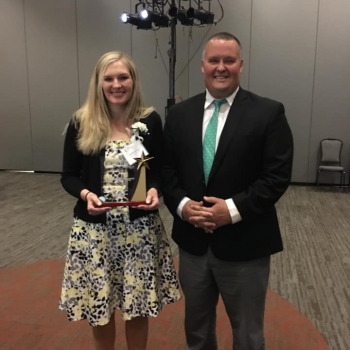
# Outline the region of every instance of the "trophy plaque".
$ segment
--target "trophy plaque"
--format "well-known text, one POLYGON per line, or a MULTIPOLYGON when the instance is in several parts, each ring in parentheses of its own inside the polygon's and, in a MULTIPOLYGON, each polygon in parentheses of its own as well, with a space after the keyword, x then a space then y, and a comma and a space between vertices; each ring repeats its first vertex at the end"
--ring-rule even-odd
POLYGON ((124 202, 103 202, 102 200, 102 205, 99 207, 107 207, 130 206, 136 206, 146 204, 147 191, 146 188, 146 168, 149 169, 148 161, 154 158, 152 157, 146 157, 142 151, 141 158, 134 158, 137 162, 137 167, 135 170, 135 176, 132 184, 129 188, 129 195, 130 201, 124 202))

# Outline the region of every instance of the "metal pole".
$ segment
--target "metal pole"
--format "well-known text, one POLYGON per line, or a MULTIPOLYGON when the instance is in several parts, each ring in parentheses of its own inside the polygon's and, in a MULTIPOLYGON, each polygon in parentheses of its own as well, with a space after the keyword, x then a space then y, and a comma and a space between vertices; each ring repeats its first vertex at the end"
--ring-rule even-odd
MULTIPOLYGON (((176 17, 172 17, 170 21, 170 49, 168 50, 169 62, 169 97, 167 101, 166 113, 164 114, 167 116, 169 108, 174 104, 175 104, 175 76, 176 54, 176 27, 177 21, 176 17)), ((172 0, 172 6, 175 6, 175 0, 172 0)))

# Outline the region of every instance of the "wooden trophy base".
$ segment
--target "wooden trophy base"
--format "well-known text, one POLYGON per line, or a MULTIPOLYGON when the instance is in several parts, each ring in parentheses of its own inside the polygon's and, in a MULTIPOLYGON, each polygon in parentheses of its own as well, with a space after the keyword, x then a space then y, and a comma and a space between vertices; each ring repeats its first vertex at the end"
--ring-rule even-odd
POLYGON ((136 206, 146 204, 146 201, 130 201, 128 202, 102 202, 101 206, 99 207, 109 207, 114 208, 112 207, 127 206, 136 206))

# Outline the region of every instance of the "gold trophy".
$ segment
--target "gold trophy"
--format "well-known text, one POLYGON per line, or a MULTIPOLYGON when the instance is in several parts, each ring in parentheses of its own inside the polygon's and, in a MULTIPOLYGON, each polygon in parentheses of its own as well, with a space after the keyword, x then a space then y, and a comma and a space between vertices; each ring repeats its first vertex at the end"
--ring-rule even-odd
POLYGON ((142 151, 141 158, 133 158, 138 162, 134 181, 132 186, 129 190, 131 197, 130 201, 126 202, 102 202, 101 207, 106 207, 129 206, 136 206, 146 204, 147 191, 146 186, 146 168, 149 169, 148 161, 155 157, 146 157, 142 151))

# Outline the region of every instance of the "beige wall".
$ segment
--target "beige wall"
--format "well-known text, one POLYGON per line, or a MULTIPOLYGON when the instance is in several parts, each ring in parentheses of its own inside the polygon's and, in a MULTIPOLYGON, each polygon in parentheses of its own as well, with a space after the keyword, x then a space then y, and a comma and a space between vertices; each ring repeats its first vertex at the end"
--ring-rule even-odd
MULTIPOLYGON (((169 29, 161 29, 155 32, 138 30, 119 21, 119 14, 124 11, 132 11, 137 0, 59 0, 0 0, 0 169, 34 170, 39 171, 60 171, 62 155, 62 131, 72 114, 84 100, 93 66, 100 55, 109 50, 122 50, 131 54, 138 66, 147 103, 154 106, 163 117, 169 90, 168 69, 169 29), (156 40, 159 46, 156 59, 156 40)), ((218 26, 189 28, 177 25, 177 40, 176 93, 182 100, 204 90, 200 67, 203 40, 213 33, 224 30, 232 32, 239 37, 243 45, 244 67, 241 86, 254 92, 283 102, 295 139, 295 154, 293 182, 314 182, 319 141, 327 136, 344 140, 343 161, 349 171, 350 155, 350 101, 348 97, 350 89, 350 3, 346 0, 319 0, 284 2, 276 0, 247 1, 231 0, 221 0, 226 14, 218 26)), ((222 15, 217 1, 212 1, 212 9, 218 19, 222 15)))

